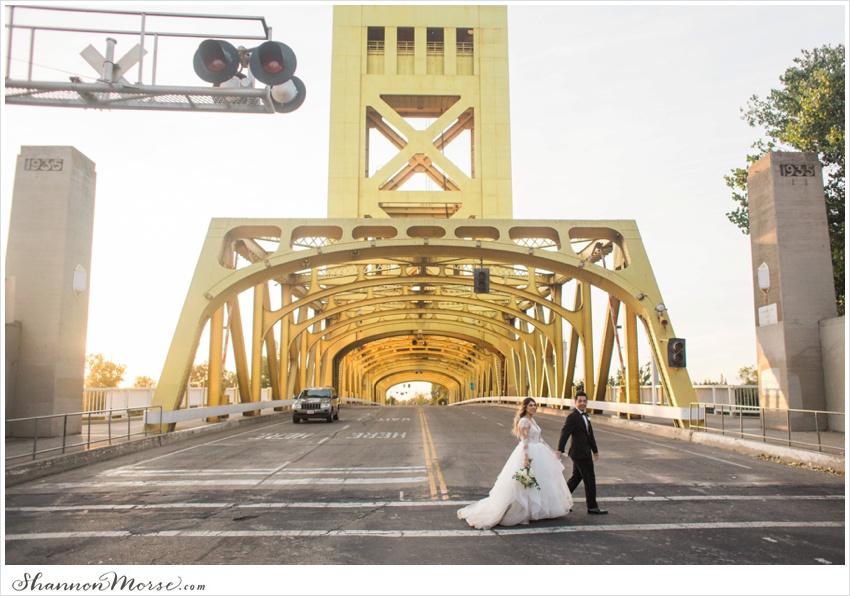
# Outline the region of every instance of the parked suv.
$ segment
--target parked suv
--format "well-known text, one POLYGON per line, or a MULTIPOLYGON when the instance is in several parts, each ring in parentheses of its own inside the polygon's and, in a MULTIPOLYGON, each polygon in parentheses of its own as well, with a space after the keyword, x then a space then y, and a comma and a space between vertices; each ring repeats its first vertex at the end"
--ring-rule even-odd
POLYGON ((339 414, 340 400, 334 388, 330 387, 321 387, 304 389, 295 399, 292 408, 292 419, 293 423, 300 423, 302 419, 313 418, 323 418, 329 423, 339 419, 339 414))

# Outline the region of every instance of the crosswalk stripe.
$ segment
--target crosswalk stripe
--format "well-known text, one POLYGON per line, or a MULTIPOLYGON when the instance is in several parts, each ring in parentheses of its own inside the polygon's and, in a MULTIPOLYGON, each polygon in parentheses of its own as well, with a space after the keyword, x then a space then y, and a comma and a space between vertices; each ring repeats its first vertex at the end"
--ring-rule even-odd
POLYGON ((108 531, 53 532, 44 533, 6 534, 6 541, 74 539, 123 537, 128 538, 199 537, 227 538, 238 537, 275 537, 286 538, 309 537, 362 537, 415 538, 456 537, 463 538, 502 537, 529 535, 591 532, 595 533, 614 532, 685 531, 722 529, 807 528, 841 528, 845 525, 843 521, 810 521, 800 522, 778 521, 751 521, 746 522, 688 523, 592 525, 588 526, 562 526, 538 528, 513 528, 482 530, 468 529, 446 530, 227 530, 169 530, 153 532, 108 531))
MULTIPOLYGON (((52 506, 12 506, 4 508, 6 512, 34 512, 45 513, 67 511, 99 511, 145 509, 237 508, 270 509, 304 508, 317 509, 327 509, 342 508, 346 509, 392 507, 410 508, 417 507, 463 506, 474 502, 466 500, 438 501, 425 500, 421 501, 372 501, 350 502, 279 502, 257 503, 221 502, 200 503, 196 502, 101 504, 52 506)), ((598 500, 602 503, 614 502, 677 501, 760 501, 781 500, 786 501, 809 500, 844 500, 844 495, 777 495, 761 496, 739 495, 694 495, 688 496, 626 497, 610 497, 598 500)))

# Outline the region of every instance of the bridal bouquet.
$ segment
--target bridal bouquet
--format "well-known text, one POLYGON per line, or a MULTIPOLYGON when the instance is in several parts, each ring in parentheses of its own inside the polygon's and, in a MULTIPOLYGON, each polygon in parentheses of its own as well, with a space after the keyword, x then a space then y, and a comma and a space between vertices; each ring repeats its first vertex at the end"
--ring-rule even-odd
POLYGON ((517 480, 525 489, 534 488, 540 489, 540 487, 533 472, 529 466, 522 468, 513 475, 513 479, 517 480))

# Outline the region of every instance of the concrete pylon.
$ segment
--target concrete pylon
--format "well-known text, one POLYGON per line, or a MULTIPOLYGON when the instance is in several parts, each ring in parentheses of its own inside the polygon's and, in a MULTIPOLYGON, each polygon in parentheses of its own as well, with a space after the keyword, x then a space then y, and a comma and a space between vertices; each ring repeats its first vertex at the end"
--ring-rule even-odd
MULTIPOLYGON (((88 310, 88 273, 91 263, 96 174, 94 162, 72 147, 46 147, 26 146, 21 149, 17 162, 4 275, 7 285, 6 333, 14 374, 6 375, 6 419, 69 413, 81 411, 84 384, 86 337, 88 310)), ((38 436, 55 436, 62 433, 64 421, 58 418, 38 423, 38 436)), ((6 429, 14 436, 31 436, 33 424, 18 424, 6 429)), ((80 432, 81 418, 76 417, 67 421, 67 432, 80 432)))
MULTIPOLYGON (((819 321, 836 317, 836 308, 830 247, 821 166, 815 153, 774 152, 766 155, 749 169, 748 178, 749 211, 756 320, 760 404, 767 408, 826 410, 819 321)), ((792 430, 815 430, 815 417, 811 414, 794 414, 790 419, 792 430)), ((783 415, 765 416, 766 425, 773 428, 785 428, 790 417, 783 415)), ((819 423, 825 425, 825 416, 819 423)))

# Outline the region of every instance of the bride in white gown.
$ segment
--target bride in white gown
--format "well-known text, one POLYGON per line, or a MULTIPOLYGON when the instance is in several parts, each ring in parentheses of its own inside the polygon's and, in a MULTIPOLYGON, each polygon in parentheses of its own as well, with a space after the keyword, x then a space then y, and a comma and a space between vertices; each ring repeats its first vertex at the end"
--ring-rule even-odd
POLYGON ((457 511, 458 518, 466 520, 470 526, 480 529, 488 529, 496 525, 509 526, 527 523, 531 520, 559 517, 568 513, 572 506, 572 498, 563 475, 564 467, 554 451, 541 439, 541 430, 533 418, 538 406, 532 398, 526 398, 514 420, 513 434, 518 437, 519 443, 509 457, 487 497, 457 511), (540 488, 527 488, 512 476, 521 469, 530 465, 540 488))

